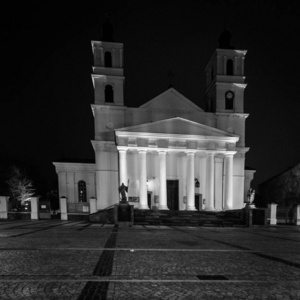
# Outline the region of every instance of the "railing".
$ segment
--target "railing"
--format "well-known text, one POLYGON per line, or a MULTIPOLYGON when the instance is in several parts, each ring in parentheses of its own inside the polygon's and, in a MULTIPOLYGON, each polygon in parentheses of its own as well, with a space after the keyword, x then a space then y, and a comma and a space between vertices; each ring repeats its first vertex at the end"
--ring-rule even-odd
POLYGON ((13 203, 10 201, 8 201, 7 206, 8 213, 9 212, 31 212, 31 202, 29 201, 25 201, 25 202, 21 204, 22 203, 13 203))
POLYGON ((72 203, 68 202, 70 203, 67 203, 67 212, 70 213, 89 213, 89 203, 87 202, 72 203))
POLYGON ((276 216, 277 220, 277 224, 293 224, 294 220, 294 212, 295 208, 292 206, 286 207, 282 206, 278 206, 277 208, 277 212, 276 216))

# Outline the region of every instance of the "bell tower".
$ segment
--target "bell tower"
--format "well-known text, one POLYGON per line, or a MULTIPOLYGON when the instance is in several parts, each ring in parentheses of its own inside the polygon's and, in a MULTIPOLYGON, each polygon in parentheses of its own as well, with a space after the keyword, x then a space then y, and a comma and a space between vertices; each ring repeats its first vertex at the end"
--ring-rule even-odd
POLYGON ((219 46, 215 51, 205 69, 206 77, 206 91, 205 95, 206 111, 208 112, 215 113, 217 118, 217 128, 240 135, 238 146, 244 147, 245 141, 245 120, 249 114, 244 114, 244 91, 247 85, 245 82, 244 69, 244 63, 247 50, 236 50, 231 45, 231 35, 229 31, 225 29, 219 37, 219 46))
POLYGON ((118 202, 119 196, 116 187, 118 187, 118 153, 115 142, 115 137, 114 128, 123 127, 126 108, 124 105, 124 99, 123 88, 125 80, 123 66, 123 43, 118 43, 113 40, 113 29, 108 19, 106 19, 102 27, 102 34, 101 41, 92 41, 93 61, 93 70, 92 79, 94 87, 94 103, 92 107, 95 125, 95 137, 92 143, 95 153, 96 192, 97 202, 97 209, 103 209, 114 203, 118 202))
POLYGON ((244 109, 244 89, 246 88, 244 72, 244 61, 247 50, 239 50, 233 49, 230 42, 231 36, 230 31, 224 30, 219 39, 219 47, 212 56, 205 70, 206 74, 206 110, 209 112, 234 113, 243 113, 244 109))
POLYGON ((103 24, 102 30, 103 32, 101 41, 92 41, 93 61, 93 72, 92 77, 94 88, 95 104, 114 105, 124 106, 124 93, 123 95, 124 87, 123 54, 123 43, 118 43, 113 40, 113 29, 108 19, 103 24))

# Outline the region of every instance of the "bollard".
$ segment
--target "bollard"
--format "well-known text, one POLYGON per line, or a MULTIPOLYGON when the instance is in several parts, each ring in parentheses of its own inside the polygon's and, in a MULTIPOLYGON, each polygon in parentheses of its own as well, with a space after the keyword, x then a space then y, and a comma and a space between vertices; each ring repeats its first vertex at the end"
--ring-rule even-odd
POLYGON ((31 220, 38 220, 39 218, 39 197, 31 197, 31 220))
POLYGON ((61 220, 68 220, 67 207, 67 198, 63 196, 64 197, 60 197, 60 206, 61 220))
POLYGON ((270 225, 277 225, 277 220, 276 216, 277 212, 277 204, 273 203, 269 204, 268 205, 268 211, 269 215, 268 216, 270 221, 270 225))
POLYGON ((97 211, 97 199, 93 197, 91 197, 90 200, 90 214, 96 213, 97 211))
POLYGON ((8 217, 8 203, 9 197, 4 196, 0 196, 0 219, 7 219, 8 217))
POLYGON ((295 215, 294 224, 299 226, 300 224, 300 205, 297 205, 295 208, 295 215))

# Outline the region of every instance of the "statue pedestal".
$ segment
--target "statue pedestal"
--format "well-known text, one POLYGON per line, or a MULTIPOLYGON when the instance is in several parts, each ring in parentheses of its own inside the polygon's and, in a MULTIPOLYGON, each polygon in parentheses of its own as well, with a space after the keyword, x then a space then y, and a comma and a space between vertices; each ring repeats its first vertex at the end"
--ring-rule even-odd
POLYGON ((114 223, 117 225, 129 225, 129 226, 133 225, 134 221, 134 206, 129 204, 127 201, 121 201, 119 204, 115 205, 114 210, 114 223))
POLYGON ((246 205, 243 210, 244 210, 244 216, 245 224, 247 227, 251 227, 253 224, 253 209, 252 205, 248 204, 246 204, 246 205))

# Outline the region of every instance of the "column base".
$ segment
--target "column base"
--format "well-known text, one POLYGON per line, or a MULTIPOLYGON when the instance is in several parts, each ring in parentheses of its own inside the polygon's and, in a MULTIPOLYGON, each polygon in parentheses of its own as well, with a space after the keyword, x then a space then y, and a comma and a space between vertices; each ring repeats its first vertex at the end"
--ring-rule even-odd
POLYGON ((169 210, 169 208, 167 206, 159 205, 158 209, 161 210, 169 210))
POLYGON ((149 209, 148 205, 143 206, 145 205, 141 205, 140 204, 139 209, 144 210, 149 210, 149 209))
POLYGON ((191 207, 187 207, 186 210, 189 211, 196 211, 198 210, 194 207, 196 206, 189 206, 191 207))
POLYGON ((205 211, 214 211, 216 210, 212 207, 205 207, 205 211))
POLYGON ((225 205, 224 210, 232 210, 234 208, 232 207, 226 206, 225 205))
POLYGON ((270 225, 277 225, 277 219, 273 218, 270 218, 270 225))

